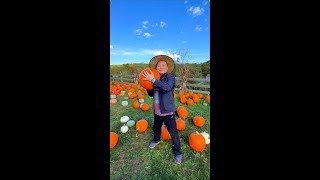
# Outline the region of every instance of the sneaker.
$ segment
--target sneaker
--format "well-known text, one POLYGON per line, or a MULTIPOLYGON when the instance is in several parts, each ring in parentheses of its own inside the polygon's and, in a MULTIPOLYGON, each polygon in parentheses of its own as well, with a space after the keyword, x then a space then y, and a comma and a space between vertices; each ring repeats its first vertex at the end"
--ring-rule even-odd
POLYGON ((150 148, 154 148, 156 145, 160 143, 160 141, 157 143, 156 143, 153 141, 151 141, 149 145, 150 148))
POLYGON ((178 155, 176 155, 175 160, 177 165, 180 165, 182 161, 182 154, 178 155))

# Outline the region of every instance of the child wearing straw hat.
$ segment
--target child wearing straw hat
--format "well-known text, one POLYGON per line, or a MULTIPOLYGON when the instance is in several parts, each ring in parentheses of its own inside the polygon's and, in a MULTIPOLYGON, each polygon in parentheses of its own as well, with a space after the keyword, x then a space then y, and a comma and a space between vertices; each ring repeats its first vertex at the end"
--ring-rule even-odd
POLYGON ((178 132, 176 125, 176 121, 174 113, 176 109, 174 102, 174 89, 176 81, 174 75, 170 74, 174 68, 174 62, 172 58, 168 56, 164 55, 159 55, 154 57, 150 60, 149 67, 156 69, 160 75, 160 80, 156 80, 152 71, 146 72, 144 74, 144 80, 148 80, 154 84, 154 89, 147 91, 150 97, 153 97, 154 101, 154 122, 153 126, 154 136, 152 140, 149 145, 150 148, 154 148, 160 141, 161 131, 161 127, 164 122, 171 136, 174 147, 175 160, 176 164, 180 164, 182 160, 182 154, 178 132))

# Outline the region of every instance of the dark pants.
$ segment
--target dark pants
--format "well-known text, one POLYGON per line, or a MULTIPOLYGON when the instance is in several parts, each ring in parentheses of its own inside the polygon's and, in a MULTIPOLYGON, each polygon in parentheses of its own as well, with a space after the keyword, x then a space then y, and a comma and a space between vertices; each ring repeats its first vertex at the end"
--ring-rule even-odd
POLYGON ((174 151, 175 155, 179 155, 182 154, 180 143, 180 141, 177 128, 176 129, 176 124, 175 115, 159 116, 156 114, 154 114, 154 123, 153 125, 154 137, 153 141, 157 143, 158 142, 160 141, 161 133, 161 129, 163 122, 167 128, 169 133, 171 136, 174 147, 174 151))

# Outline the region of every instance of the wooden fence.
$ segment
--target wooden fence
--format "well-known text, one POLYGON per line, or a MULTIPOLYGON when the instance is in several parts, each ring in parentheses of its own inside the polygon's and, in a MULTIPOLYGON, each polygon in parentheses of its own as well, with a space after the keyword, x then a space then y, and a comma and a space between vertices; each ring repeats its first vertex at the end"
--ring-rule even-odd
MULTIPOLYGON (((196 93, 209 94, 210 94, 210 79, 202 78, 187 78, 187 82, 186 87, 187 85, 187 91, 191 91, 196 93), (196 88, 206 89, 204 91, 202 90, 196 90, 196 88)), ((134 77, 133 75, 119 74, 110 74, 110 81, 113 82, 117 82, 129 84, 134 84, 134 77)), ((175 90, 179 90, 179 88, 181 84, 181 78, 177 77, 176 77, 176 83, 175 90)))

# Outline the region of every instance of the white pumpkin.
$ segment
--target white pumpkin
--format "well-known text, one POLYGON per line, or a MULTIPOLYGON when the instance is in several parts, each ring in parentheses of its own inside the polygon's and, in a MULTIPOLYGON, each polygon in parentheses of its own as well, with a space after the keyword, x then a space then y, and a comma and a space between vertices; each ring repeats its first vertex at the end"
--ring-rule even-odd
POLYGON ((121 127, 121 132, 124 133, 126 133, 128 130, 128 126, 124 125, 121 127))
POLYGON ((129 92, 128 95, 130 96, 132 93, 133 92, 129 92))
POLYGON ((204 132, 201 133, 205 139, 206 144, 210 144, 210 135, 208 133, 204 132))
POLYGON ((128 99, 127 95, 125 98, 124 96, 124 99, 128 99))
POLYGON ((144 99, 139 99, 140 104, 141 103, 144 103, 144 99))
POLYGON ((116 97, 116 95, 112 94, 110 96, 111 99, 115 99, 116 97))
POLYGON ((121 104, 123 106, 127 106, 128 105, 128 101, 122 101, 121 104))
POLYGON ((207 106, 207 103, 204 102, 203 105, 206 106, 207 106))
POLYGON ((119 93, 124 94, 125 94, 125 91, 122 91, 119 93))
POLYGON ((120 119, 121 123, 126 123, 129 119, 129 117, 127 116, 122 116, 120 119))

